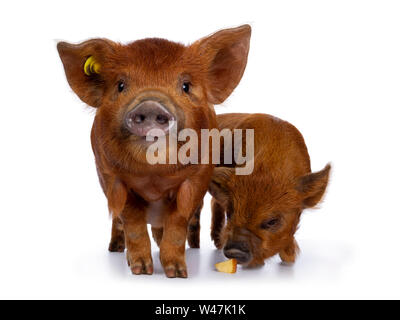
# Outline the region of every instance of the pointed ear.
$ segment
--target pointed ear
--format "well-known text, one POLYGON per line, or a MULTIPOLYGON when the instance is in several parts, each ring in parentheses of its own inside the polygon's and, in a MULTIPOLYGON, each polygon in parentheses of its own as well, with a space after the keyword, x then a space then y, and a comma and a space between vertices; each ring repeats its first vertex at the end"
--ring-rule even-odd
POLYGON ((296 188, 299 192, 303 198, 303 204, 305 208, 313 207, 318 204, 325 192, 328 183, 331 166, 329 163, 324 169, 318 172, 308 174, 300 178, 296 188))
POLYGON ((223 202, 229 198, 230 194, 228 183, 232 178, 235 173, 235 169, 227 167, 215 167, 213 173, 211 181, 209 185, 209 191, 211 195, 219 201, 223 202))
POLYGON ((107 56, 112 51, 112 42, 105 39, 93 39, 77 44, 71 44, 64 42, 59 42, 57 45, 57 49, 61 58, 69 85, 82 101, 93 107, 99 107, 105 88, 105 79, 102 75, 102 68, 107 56))
POLYGON ((248 24, 235 28, 222 30, 212 35, 202 39, 194 44, 197 48, 199 55, 205 59, 207 83, 207 97, 209 102, 213 104, 220 104, 229 96, 238 84, 242 77, 246 66, 249 49, 251 33, 251 28, 248 24))

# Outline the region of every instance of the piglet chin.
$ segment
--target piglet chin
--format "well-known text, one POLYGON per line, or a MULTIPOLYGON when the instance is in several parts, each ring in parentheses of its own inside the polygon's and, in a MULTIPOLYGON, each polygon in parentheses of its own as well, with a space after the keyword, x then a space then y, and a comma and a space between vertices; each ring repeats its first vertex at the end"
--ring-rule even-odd
POLYGON ((146 128, 141 128, 140 135, 142 137, 146 140, 149 141, 153 141, 156 139, 154 138, 162 137, 167 135, 168 131, 160 129, 148 128, 144 127, 146 128))
POLYGON ((250 261, 245 264, 242 264, 243 267, 246 268, 252 269, 259 268, 263 267, 265 263, 264 260, 259 261, 255 259, 254 259, 250 261))
POLYGON ((241 266, 247 267, 252 261, 252 257, 250 257, 250 259, 243 260, 236 258, 238 264, 243 265, 241 266))

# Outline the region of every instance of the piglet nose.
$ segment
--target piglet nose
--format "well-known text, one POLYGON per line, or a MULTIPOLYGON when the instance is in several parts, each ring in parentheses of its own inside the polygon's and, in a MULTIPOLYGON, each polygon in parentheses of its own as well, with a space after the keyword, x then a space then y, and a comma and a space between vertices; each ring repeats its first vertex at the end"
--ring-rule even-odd
POLYGON ((246 242, 231 242, 229 241, 224 248, 224 254, 227 258, 231 259, 235 258, 238 262, 243 264, 249 262, 251 259, 251 252, 249 246, 246 242))
POLYGON ((166 135, 170 128, 170 122, 175 120, 174 116, 167 108, 157 101, 151 100, 147 100, 140 103, 127 113, 124 120, 126 128, 133 134, 137 136, 144 137, 148 135, 155 135, 151 133, 157 132, 156 136, 161 134, 166 135), (154 129, 158 129, 156 130, 152 131, 154 129))

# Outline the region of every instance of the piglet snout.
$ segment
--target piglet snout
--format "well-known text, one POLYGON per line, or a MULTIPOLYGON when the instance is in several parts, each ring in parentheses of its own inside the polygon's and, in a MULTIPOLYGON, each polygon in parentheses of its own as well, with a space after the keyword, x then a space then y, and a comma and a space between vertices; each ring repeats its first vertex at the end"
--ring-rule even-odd
POLYGON ((154 100, 147 100, 140 103, 131 110, 125 115, 125 125, 128 130, 134 135, 141 137, 145 137, 149 135, 155 136, 151 132, 154 132, 158 135, 166 135, 171 127, 171 122, 175 121, 175 116, 163 105, 159 102, 154 100))
POLYGON ((227 258, 232 259, 236 259, 239 263, 244 264, 250 261, 252 256, 251 253, 249 245, 245 242, 228 242, 224 248, 224 254, 227 258))

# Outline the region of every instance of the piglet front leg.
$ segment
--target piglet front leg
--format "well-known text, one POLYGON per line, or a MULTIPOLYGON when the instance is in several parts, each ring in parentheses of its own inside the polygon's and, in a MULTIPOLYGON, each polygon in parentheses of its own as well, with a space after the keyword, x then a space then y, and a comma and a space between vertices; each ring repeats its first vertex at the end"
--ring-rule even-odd
POLYGON ((203 185, 192 180, 186 180, 181 186, 178 191, 176 201, 176 205, 166 217, 164 221, 164 230, 162 239, 160 245, 160 260, 165 272, 166 276, 170 278, 178 277, 183 278, 187 278, 188 274, 185 259, 185 246, 187 237, 188 225, 193 215, 200 206, 207 189, 207 185, 203 185))
POLYGON ((167 277, 172 278, 178 277, 187 278, 188 274, 185 259, 185 248, 187 231, 188 219, 180 214, 178 210, 174 210, 166 219, 164 226, 164 231, 160 246, 160 259, 167 277))
POLYGON ((144 274, 150 275, 153 274, 153 263, 151 253, 151 245, 147 229, 147 225, 145 212, 139 207, 135 207, 134 203, 128 202, 125 207, 121 215, 125 237, 125 241, 127 250, 127 261, 133 274, 137 275, 144 274))

